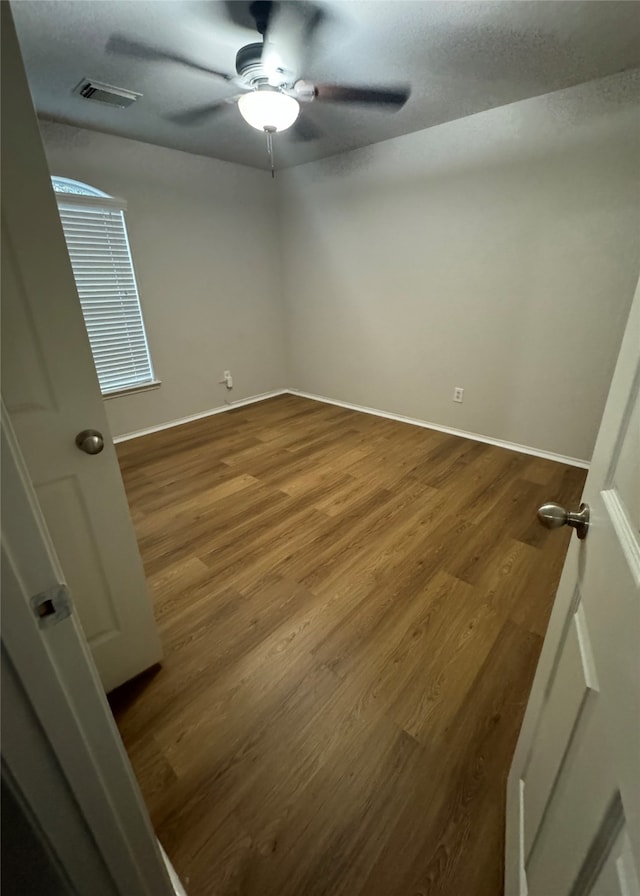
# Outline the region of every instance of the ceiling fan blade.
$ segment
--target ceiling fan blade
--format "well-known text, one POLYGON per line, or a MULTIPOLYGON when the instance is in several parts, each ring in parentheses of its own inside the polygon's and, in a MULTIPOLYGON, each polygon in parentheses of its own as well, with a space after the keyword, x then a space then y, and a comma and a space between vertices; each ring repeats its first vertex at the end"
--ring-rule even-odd
POLYGON ((262 58, 262 65, 274 85, 281 84, 282 78, 277 77, 284 72, 290 80, 295 80, 299 75, 304 65, 308 63, 318 31, 328 19, 328 14, 322 9, 311 2, 293 2, 286 0, 282 2, 273 2, 268 16, 262 58))
POLYGON ((264 37, 262 58, 261 63, 272 84, 278 84, 280 74, 285 71, 291 76, 295 77, 301 62, 304 20, 301 6, 286 2, 275 4, 269 17, 268 27, 264 37))
POLYGON ((397 110, 404 106, 410 95, 411 91, 409 85, 393 88, 367 88, 338 85, 321 85, 315 85, 315 96, 317 100, 341 103, 350 103, 366 105, 377 105, 397 110))
POLYGON ((248 7, 248 12, 258 33, 264 37, 270 25, 272 15, 276 7, 280 4, 271 0, 253 0, 248 7))
POLYGON ((305 40, 307 44, 311 44, 316 37, 319 30, 327 24, 332 19, 332 15, 324 8, 308 2, 304 4, 306 11, 306 22, 304 32, 305 40))
MULTIPOLYGON (((207 4, 216 7, 216 11, 220 17, 220 11, 229 24, 233 25, 238 28, 243 28, 253 33, 250 37, 254 38, 256 28, 255 17, 250 9, 252 3, 248 2, 239 2, 239 0, 208 0, 207 4)), ((202 0, 198 3, 193 5, 202 5, 202 0)), ((219 27, 219 20, 217 24, 219 27)))
POLYGON ((210 74, 228 81, 233 80, 232 76, 203 65, 196 63, 180 54, 169 50, 165 50, 148 45, 120 34, 112 34, 107 42, 105 49, 108 53, 151 61, 169 61, 183 65, 189 68, 210 74))
POLYGON ((208 104, 165 116, 167 120, 179 125, 194 126, 203 123, 207 120, 217 115, 225 109, 234 104, 238 97, 236 96, 213 103, 208 104))
POLYGON ((292 140, 296 142, 308 142, 319 139, 324 136, 320 128, 309 118, 305 115, 301 115, 289 131, 292 140))

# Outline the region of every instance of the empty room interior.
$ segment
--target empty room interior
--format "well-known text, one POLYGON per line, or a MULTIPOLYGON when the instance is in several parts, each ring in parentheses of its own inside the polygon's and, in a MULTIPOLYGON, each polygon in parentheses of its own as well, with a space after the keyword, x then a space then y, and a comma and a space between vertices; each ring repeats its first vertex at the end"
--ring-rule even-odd
MULTIPOLYGON (((23 64, 8 102, 24 120, 23 176, 5 171, 7 238, 3 243, 2 401, 156 836, 188 896, 522 896, 504 876, 512 838, 507 781, 568 550, 588 551, 581 503, 640 271, 640 4, 635 2, 424 2, 420 0, 321 0, 281 3, 210 0, 15 0, 9 5, 23 64)), ((532 746, 518 824, 524 825, 518 871, 531 896, 638 895, 633 819, 622 784, 630 889, 606 889, 602 812, 595 833, 569 846, 561 833, 579 810, 562 794, 577 748, 567 736, 532 746)), ((640 444, 620 456, 638 466, 640 444)))

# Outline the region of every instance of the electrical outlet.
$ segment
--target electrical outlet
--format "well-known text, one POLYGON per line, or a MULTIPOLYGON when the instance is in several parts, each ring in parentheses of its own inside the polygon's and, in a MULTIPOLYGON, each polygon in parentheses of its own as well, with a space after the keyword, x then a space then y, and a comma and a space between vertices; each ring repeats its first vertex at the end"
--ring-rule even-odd
POLYGON ((453 395, 453 401, 459 403, 463 403, 464 393, 464 388, 460 387, 455 387, 453 395))

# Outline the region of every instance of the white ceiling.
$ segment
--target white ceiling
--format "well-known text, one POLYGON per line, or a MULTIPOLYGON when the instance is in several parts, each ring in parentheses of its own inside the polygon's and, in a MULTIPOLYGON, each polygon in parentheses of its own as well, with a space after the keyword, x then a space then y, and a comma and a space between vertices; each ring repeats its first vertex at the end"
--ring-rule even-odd
MULTIPOLYGON (((322 131, 323 137, 306 143, 295 142, 289 131, 275 136, 277 167, 289 166, 363 146, 499 106, 640 66, 640 2, 609 0, 601 2, 513 0, 428 2, 419 0, 317 0, 327 14, 305 76, 317 82, 375 85, 411 83, 412 95, 402 111, 391 113, 369 108, 313 103, 302 110, 322 131)), ((226 3, 208 0, 12 0, 14 16, 37 109, 44 117, 169 147, 262 168, 268 167, 263 135, 246 125, 233 105, 202 125, 187 127, 167 121, 164 116, 235 93, 224 81, 176 64, 125 58, 104 52, 109 36, 116 33, 187 56, 194 61, 235 74, 235 54, 241 46, 259 39, 257 33, 235 23, 246 5, 237 0, 230 14, 226 3), (84 76, 144 94, 136 104, 123 110, 93 103, 71 93, 84 76)))

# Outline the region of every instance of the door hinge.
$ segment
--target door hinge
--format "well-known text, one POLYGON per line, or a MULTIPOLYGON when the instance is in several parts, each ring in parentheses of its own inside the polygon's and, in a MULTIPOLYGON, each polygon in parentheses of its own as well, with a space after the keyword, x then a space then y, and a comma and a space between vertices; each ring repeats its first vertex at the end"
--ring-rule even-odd
POLYGON ((66 584, 58 584, 31 597, 31 607, 40 627, 45 628, 56 624, 70 616, 72 612, 72 600, 66 584))

